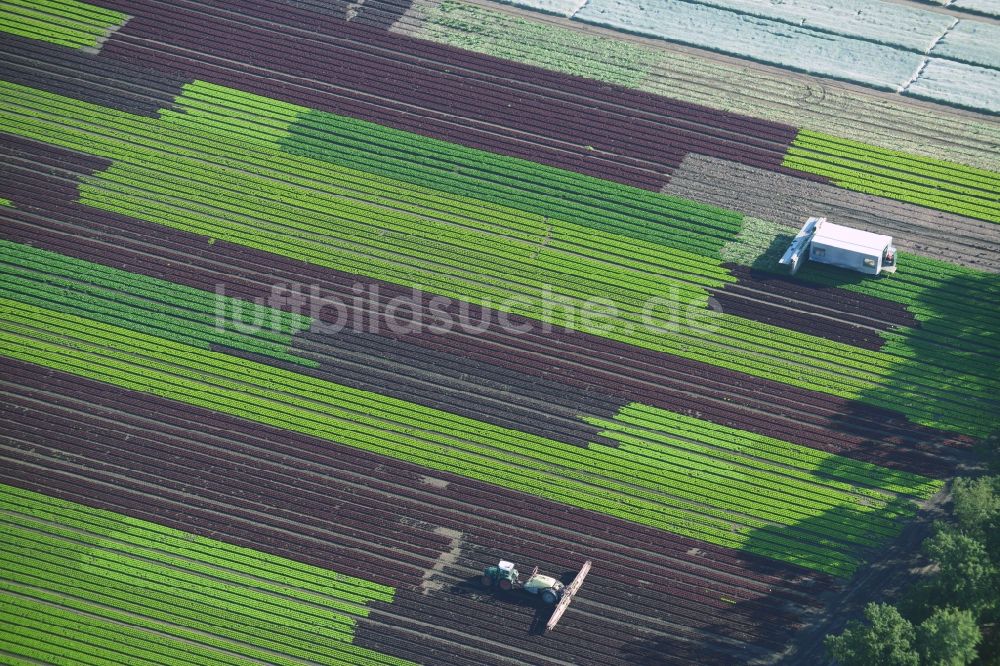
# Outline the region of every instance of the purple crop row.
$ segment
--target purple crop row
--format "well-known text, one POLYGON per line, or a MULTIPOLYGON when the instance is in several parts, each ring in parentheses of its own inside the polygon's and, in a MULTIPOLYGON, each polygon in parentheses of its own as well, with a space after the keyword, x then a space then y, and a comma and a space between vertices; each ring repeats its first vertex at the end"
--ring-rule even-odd
MULTIPOLYGON (((601 414, 626 401, 637 400, 701 416, 724 424, 773 435, 809 444, 808 430, 797 422, 808 417, 796 403, 789 410, 788 432, 783 423, 735 405, 736 387, 724 385, 714 391, 695 380, 698 374, 688 375, 681 368, 670 375, 680 375, 671 383, 680 385, 670 389, 664 377, 666 366, 657 367, 655 375, 648 375, 632 364, 601 363, 585 348, 579 351, 580 358, 557 363, 543 346, 518 353, 508 345, 516 343, 524 347, 523 336, 501 335, 501 343, 493 343, 494 335, 467 336, 455 333, 449 335, 405 336, 405 342, 410 346, 419 345, 438 353, 491 365, 475 373, 487 378, 496 369, 504 367, 530 381, 541 380, 548 384, 575 387, 594 398, 580 404, 581 414, 595 408, 594 414, 601 414), (702 399, 692 399, 690 392, 697 389, 702 399), (720 407, 716 408, 704 398, 714 399, 720 407), (583 371, 577 363, 590 365, 583 371)), ((62 239, 52 239, 52 230, 34 234, 15 223, 6 229, 6 235, 13 240, 28 241, 49 249, 129 269, 138 268, 168 279, 145 257, 125 252, 121 243, 87 252, 87 241, 72 235, 71 227, 62 239), (141 261, 146 262, 142 268, 135 264, 141 261)), ((862 457, 869 460, 887 460, 893 465, 938 474, 953 463, 911 450, 912 445, 893 439, 877 449, 867 449, 862 457), (901 446, 907 446, 906 457, 902 453, 901 446)), ((818 446, 830 449, 846 437, 846 433, 820 429, 816 434, 818 446)), ((774 410, 774 403, 761 403, 759 397, 755 402, 763 408, 774 410)), ((751 397, 755 397, 754 385, 750 384, 747 389, 751 397)), ((13 211, 12 216, 27 217, 23 212, 13 211)), ((407 352, 414 358, 420 356, 411 349, 407 352)), ((885 428, 882 436, 887 436, 893 432, 885 428)), ((384 297, 389 298, 393 292, 383 291, 384 297)), ((712 370, 711 366, 705 366, 703 373, 712 370)), ((195 273, 189 270, 188 279, 195 273)))
MULTIPOLYGON (((198 12, 146 2, 134 19, 105 46, 105 53, 162 63, 193 75, 248 90, 233 73, 246 73, 245 81, 272 86, 272 95, 309 105, 401 127, 399 116, 384 117, 388 106, 412 114, 415 105, 424 117, 411 117, 405 129, 438 136, 429 125, 432 118, 449 125, 447 139, 469 144, 460 137, 463 131, 472 136, 488 133, 487 147, 495 140, 498 126, 507 126, 505 134, 523 140, 563 150, 570 146, 580 160, 591 151, 587 146, 632 160, 632 164, 659 172, 673 168, 689 150, 774 169, 779 168, 790 136, 786 133, 777 140, 760 140, 768 132, 757 125, 734 129, 720 129, 709 111, 691 106, 686 117, 677 113, 660 115, 633 112, 624 107, 596 104, 592 96, 576 92, 561 99, 555 90, 492 75, 466 72, 445 57, 440 63, 377 47, 339 37, 314 44, 260 25, 243 24, 236 33, 226 21, 198 12), (302 77, 311 81, 298 95, 291 89, 302 77), (194 49, 203 55, 195 62, 188 57, 194 49), (465 115, 461 127, 455 127, 455 115, 465 115), (274 86, 274 78, 285 78, 288 85, 274 86), (148 40, 159 42, 159 49, 150 49, 148 40), (350 99, 336 99, 345 90, 350 99), (330 91, 316 99, 315 94, 321 90, 330 91), (207 63, 214 56, 216 65, 207 63)), ((401 49, 414 40, 393 36, 393 48, 401 49)), ((496 63, 502 72, 508 69, 507 63, 496 63)))
MULTIPOLYGON (((92 460, 100 471, 116 465, 131 480, 149 484, 161 496, 171 495, 171 487, 180 481, 184 494, 191 494, 193 508, 201 504, 232 505, 239 512, 265 511, 266 516, 257 520, 310 536, 322 537, 309 515, 323 513, 322 504, 306 507, 310 498, 323 497, 326 504, 337 509, 337 514, 325 517, 326 529, 335 531, 339 539, 356 540, 356 533, 350 525, 365 525, 371 516, 376 540, 372 548, 381 558, 392 558, 383 551, 401 543, 414 544, 400 560, 421 554, 425 567, 444 546, 439 535, 415 536, 420 532, 392 524, 401 514, 427 525, 442 525, 487 538, 491 532, 468 525, 466 519, 428 503, 425 490, 404 501, 397 487, 373 483, 359 461, 351 465, 352 450, 330 452, 339 464, 326 466, 305 465, 300 472, 296 460, 225 442, 208 443, 206 439, 192 434, 164 436, 159 430, 146 432, 134 424, 107 423, 116 414, 98 409, 99 416, 67 420, 66 410, 73 405, 91 405, 86 395, 63 399, 59 394, 39 393, 10 402, 17 414, 4 424, 36 452, 48 447, 60 450, 58 457, 85 465, 92 460), (270 507, 285 505, 298 510, 287 516, 269 514, 270 507), (55 405, 48 410, 37 402, 40 398, 51 399, 55 405), (73 423, 86 423, 88 429, 81 435, 73 423), (291 466, 301 478, 287 478, 291 466)), ((680 603, 677 607, 683 612, 686 605, 695 611, 704 606, 727 609, 724 603, 704 596, 702 579, 670 572, 665 579, 661 563, 654 566, 640 564, 633 569, 650 575, 651 593, 693 600, 693 604, 680 603)), ((534 533, 512 529, 508 546, 520 552, 536 548, 548 552, 548 558, 561 556, 565 544, 534 533)), ((743 580, 736 584, 714 581, 715 592, 739 599, 752 599, 756 593, 743 580)), ((471 503, 460 511, 502 520, 502 514, 494 515, 471 503)))
POLYGON ((838 318, 886 330, 894 326, 918 327, 919 323, 903 304, 860 293, 838 288, 810 283, 732 263, 724 263, 724 267, 738 278, 738 283, 725 286, 735 292, 765 292, 773 302, 796 303, 801 307, 808 307, 811 311, 835 310, 838 318))
POLYGON ((412 0, 383 0, 378 2, 369 1, 362 4, 358 16, 352 20, 356 23, 380 30, 387 30, 406 13, 412 4, 412 0))
POLYGON ((443 72, 459 70, 494 80, 545 91, 552 99, 583 103, 592 108, 630 114, 646 119, 691 121, 702 124, 710 131, 726 130, 739 134, 752 134, 768 142, 782 144, 792 141, 798 132, 796 128, 660 97, 630 89, 588 80, 448 46, 375 30, 353 23, 345 23, 327 16, 253 0, 221 0, 164 2, 160 0, 142 0, 127 3, 133 13, 142 16, 156 15, 205 20, 210 14, 214 19, 231 18, 228 11, 237 8, 242 26, 283 34, 290 34, 329 46, 347 43, 356 49, 443 72), (286 27, 298 28, 302 33, 296 34, 286 27))
MULTIPOLYGON (((391 484, 386 492, 396 498, 409 497, 418 504, 425 500, 428 491, 449 499, 451 508, 461 510, 477 506, 487 516, 516 523, 522 518, 544 522, 543 516, 564 515, 572 526, 571 532, 554 528, 554 535, 564 537, 578 533, 571 541, 582 539, 594 547, 599 547, 586 534, 614 534, 627 525, 633 546, 622 546, 617 556, 645 560, 653 553, 670 560, 691 561, 691 548, 699 550, 698 562, 716 572, 718 581, 737 594, 736 588, 760 591, 767 588, 782 588, 794 567, 671 535, 657 530, 535 498, 526 507, 523 494, 439 472, 432 473, 448 482, 446 488, 418 490, 428 470, 402 461, 387 459, 306 436, 212 412, 193 406, 128 391, 109 385, 52 371, 44 378, 37 378, 37 369, 29 364, 7 359, 2 362, 7 377, 16 377, 20 392, 34 391, 41 396, 51 389, 51 397, 70 402, 79 399, 94 413, 98 410, 125 425, 149 428, 149 422, 129 414, 155 413, 159 416, 155 430, 167 436, 183 439, 195 438, 218 447, 247 447, 255 455, 280 461, 289 457, 296 459, 296 468, 324 474, 336 469, 345 474, 352 469, 374 489, 386 473, 391 484)), ((665 582, 677 582, 676 576, 670 576, 665 582)), ((809 603, 808 599, 798 598, 798 603, 809 603)), ((643 565, 632 563, 641 570, 643 565)))
MULTIPOLYGON (((709 597, 703 596, 715 572, 692 567, 690 588, 674 582, 675 577, 681 580, 689 576, 670 570, 650 569, 622 559, 613 540, 608 547, 609 534, 602 534, 598 543, 615 550, 599 554, 606 569, 588 590, 590 600, 620 608, 626 621, 629 614, 649 615, 670 623, 680 623, 679 627, 712 625, 715 629, 726 628, 720 635, 728 635, 735 639, 766 642, 776 647, 784 641, 785 632, 766 641, 755 632, 788 629, 795 621, 793 617, 782 615, 767 617, 777 608, 748 601, 733 605, 716 599, 715 595, 731 596, 733 601, 746 597, 745 582, 740 581, 741 587, 711 585, 714 590, 709 597), (628 584, 636 577, 648 579, 644 569, 656 573, 662 583, 650 582, 636 590, 628 584), (717 610, 708 612, 705 602, 713 602, 717 610)), ((225 526, 217 525, 212 528, 216 537, 246 528, 237 538, 245 538, 254 529, 268 532, 260 523, 274 519, 252 515, 227 505, 205 513, 198 508, 199 482, 207 463, 198 459, 177 463, 178 469, 188 466, 191 477, 184 485, 184 495, 171 494, 164 486, 170 483, 168 479, 148 486, 140 482, 146 471, 156 470, 161 463, 148 464, 140 459, 156 455, 145 450, 153 441, 132 442, 120 435, 113 440, 115 448, 121 447, 118 460, 112 461, 105 455, 96 453, 92 462, 71 457, 65 462, 67 453, 80 455, 83 447, 68 448, 58 439, 34 442, 35 452, 30 455, 32 459, 48 447, 57 452, 43 464, 47 471, 37 475, 43 488, 68 487, 57 480, 69 473, 87 478, 105 479, 106 486, 84 482, 74 485, 72 499, 80 501, 80 493, 93 500, 94 493, 86 494, 89 487, 100 497, 115 496, 110 502, 117 511, 131 504, 117 498, 129 494, 151 498, 145 505, 147 511, 154 505, 158 507, 144 517, 164 522, 156 517, 166 505, 161 500, 166 496, 175 495, 166 517, 202 524, 204 516, 218 514, 225 526), (130 480, 123 483, 116 481, 119 476, 130 480), (116 476, 103 476, 109 472, 116 476)), ((583 544, 541 537, 530 523, 524 528, 517 524, 524 519, 506 512, 512 510, 521 513, 517 504, 505 510, 504 504, 484 503, 480 506, 467 505, 443 521, 424 496, 420 501, 390 506, 400 515, 427 525, 451 526, 463 532, 463 541, 481 544, 477 550, 483 553, 493 553, 497 531, 504 531, 506 551, 517 553, 519 557, 538 561, 553 571, 558 571, 557 557, 565 567, 567 562, 576 562, 592 550, 583 544), (488 519, 496 520, 493 525, 482 522, 488 519), (569 545, 572 551, 562 552, 569 545)), ((354 554, 356 561, 347 572, 369 578, 384 579, 393 575, 394 567, 387 569, 384 561, 360 553, 354 554)), ((377 497, 368 496, 364 489, 345 491, 335 482, 315 487, 330 494, 329 502, 338 506, 353 501, 365 506, 377 502, 377 497)), ((239 478, 249 466, 233 464, 232 456, 221 448, 216 452, 222 457, 215 464, 218 476, 208 479, 229 490, 229 478, 239 478)), ((344 559, 328 553, 329 548, 308 544, 289 536, 281 541, 286 545, 292 542, 298 555, 320 556, 325 565, 343 570, 344 559)), ((383 477, 383 467, 358 462, 353 480, 364 480, 368 476, 383 477)), ((302 484, 287 485, 288 501, 294 501, 303 488, 310 488, 314 480, 310 474, 302 474, 302 484)), ((324 469, 331 481, 342 474, 343 465, 352 456, 342 456, 336 451, 337 465, 324 469)), ((49 412, 44 409, 36 414, 46 432, 60 432, 60 427, 47 420, 49 412)), ((552 522, 579 532, 585 532, 578 523, 565 521, 543 513, 552 522)), ((468 626, 473 615, 486 609, 475 603, 462 612, 467 616, 464 626, 468 626)), ((271 465, 255 450, 248 460, 266 470, 271 465)), ((345 522, 338 519, 330 519, 329 532, 340 533, 345 522)), ((173 449, 179 457, 190 444, 186 441, 173 449)), ((428 614, 428 607, 416 608, 414 615, 419 618, 428 614)), ((26 469, 10 470, 18 478, 26 478, 26 469)), ((252 547, 270 547, 274 540, 265 538, 263 542, 252 547)), ((82 430, 89 437, 99 437, 109 433, 88 434, 93 432, 89 427, 82 430)), ((115 418, 114 404, 106 411, 110 418, 115 418)), ((378 520, 370 522, 373 530, 381 530, 378 520)), ((237 495, 233 499, 242 505, 247 500, 237 495)), ((397 603, 390 610, 395 614, 402 610, 397 603)), ((364 529, 369 522, 357 523, 357 529, 364 529)), ((203 432, 202 428, 192 428, 190 434, 203 432)), ((399 559, 407 559, 405 548, 399 555, 399 559)), ((407 486, 390 486, 393 492, 407 486)), ((748 570, 742 574, 748 579, 753 576, 748 570)), ((284 464, 297 467, 293 459, 284 464)), ((628 541, 623 541, 624 550, 629 550, 628 541)), ((83 403, 88 407, 95 404, 88 400, 83 403)), ((11 432, 25 432, 23 426, 11 432)), ((474 559, 469 566, 482 563, 474 559)), ((611 633, 603 626, 602 634, 611 633)), ((125 433, 131 428, 121 425, 125 433)), ((291 533, 304 531, 297 527, 291 533)), ((532 498, 530 505, 539 504, 532 498)), ((50 399, 53 394, 41 394, 50 399)), ((449 605, 447 596, 443 605, 449 605)), ((58 400, 51 403, 61 406, 58 400)))
POLYGON ((160 109, 170 106, 186 81, 185 77, 143 68, 128 61, 106 59, 78 50, 0 32, 0 79, 141 115, 153 115, 160 109))
POLYGON ((423 111, 384 100, 358 100, 351 91, 336 88, 327 84, 312 83, 306 86, 290 77, 242 66, 236 71, 226 61, 201 55, 195 60, 183 54, 171 54, 158 47, 148 47, 116 41, 105 44, 102 55, 112 58, 140 61, 151 67, 231 87, 252 93, 381 124, 482 150, 519 158, 655 191, 663 187, 666 181, 663 175, 627 157, 598 155, 581 145, 549 145, 535 137, 525 137, 518 133, 503 132, 480 122, 474 128, 468 119, 459 119, 440 113, 423 111))
MULTIPOLYGON (((621 571, 613 570, 615 562, 606 562, 606 569, 596 584, 588 588, 588 600, 619 609, 623 622, 631 615, 655 617, 659 620, 677 624, 679 633, 685 633, 685 627, 714 626, 718 635, 737 640, 770 645, 773 649, 783 643, 796 622, 794 617, 784 615, 769 617, 758 609, 750 616, 751 608, 742 609, 720 602, 714 604, 722 608, 712 612, 700 612, 705 599, 684 589, 632 587, 629 582, 643 576, 625 565, 621 571), (776 626, 784 629, 769 638, 758 634, 763 631, 775 632, 776 626)), ((77 456, 81 454, 57 439, 46 443, 34 442, 30 460, 44 454, 43 463, 47 471, 41 475, 48 478, 62 470, 104 481, 115 489, 112 494, 127 493, 131 487, 135 493, 145 493, 153 503, 172 494, 160 484, 145 485, 140 483, 147 467, 141 463, 117 464, 106 455, 94 455, 93 462, 77 456), (109 473, 128 478, 126 483, 116 483, 114 476, 103 476, 109 473)), ((477 513, 472 521, 467 507, 464 516, 450 522, 463 528, 463 554, 474 559, 460 563, 468 569, 457 573, 459 580, 495 555, 495 535, 498 529, 505 531, 505 552, 514 553, 522 560, 537 561, 550 571, 558 572, 559 568, 553 561, 552 546, 542 543, 525 547, 516 528, 510 526, 501 518, 494 526, 478 525, 483 517, 477 513)), ((172 504, 182 504, 187 515, 198 514, 198 498, 203 491, 198 486, 200 465, 190 467, 191 482, 184 492, 192 499, 175 499, 172 504)), ((395 566, 385 568, 386 564, 361 554, 354 567, 370 574, 374 571, 388 577, 395 566)), ((213 509, 221 518, 238 523, 253 517, 238 509, 224 506, 213 509)), ((426 525, 428 520, 438 522, 435 516, 428 515, 420 506, 415 513, 396 506, 398 513, 426 525)), ((242 471, 225 457, 216 464, 224 477, 240 478, 242 471)), ((477 602, 462 612, 466 628, 486 609, 477 602)), ((336 485, 331 485, 329 503, 337 505, 350 501, 351 494, 340 492, 336 485)), ((428 616, 428 604, 433 606, 435 600, 417 594, 422 606, 414 609, 413 617, 428 616)), ((336 538, 343 536, 345 521, 331 517, 329 532, 336 538)), ((121 459, 130 459, 141 447, 133 449, 131 443, 120 452, 121 459)), ((342 558, 335 555, 328 560, 328 565, 339 569, 342 558)), ((59 427, 45 420, 42 427, 59 433, 59 427)), ((284 530, 293 534, 310 531, 295 526, 284 530)), ((406 610, 397 603, 390 609, 395 615, 406 610)), ((730 589, 717 589, 715 594, 735 594, 730 589)), ((602 620, 620 620, 603 611, 602 620)), ((300 493, 298 486, 291 486, 289 493, 300 493)), ((224 479, 218 483, 228 489, 228 482, 224 479)), ((400 559, 411 549, 403 547, 400 559)), ((374 520, 371 528, 378 531, 378 522, 374 520)), ((356 528, 363 530, 367 523, 359 523, 356 528)), ((529 532, 529 539, 535 539, 535 533, 529 532)), ((570 561, 581 559, 570 554, 570 561)), ((372 502, 367 497, 357 501, 372 502)), ((113 440, 116 449, 121 441, 113 440)), ((237 498, 237 503, 242 504, 244 498, 237 498)), ((271 521, 270 516, 259 522, 271 521)))
POLYGON ((295 353, 321 363, 319 368, 309 370, 284 364, 288 369, 333 382, 349 385, 498 425, 580 446, 599 440, 597 429, 583 421, 578 415, 586 414, 611 418, 624 406, 624 402, 542 377, 528 377, 517 369, 475 362, 464 356, 431 350, 383 335, 342 332, 336 335, 322 334, 299 335, 294 346, 295 353))
MULTIPOLYGON (((608 397, 608 402, 639 401, 678 411, 697 412, 702 418, 898 468, 940 476, 954 463, 935 454, 934 443, 953 441, 947 434, 914 426, 899 415, 680 358, 644 350, 594 336, 558 329, 548 333, 509 334, 494 327, 476 336, 456 329, 446 335, 406 335, 405 342, 567 385, 608 397), (759 409, 774 414, 769 418, 761 417, 759 409)), ((210 290, 217 284, 225 284, 229 295, 247 298, 267 296, 270 285, 285 283, 317 284, 325 296, 335 295, 348 304, 358 277, 220 242, 210 246, 199 237, 126 218, 50 201, 44 222, 35 221, 30 214, 14 210, 7 212, 12 221, 3 233, 13 240, 48 244, 49 249, 210 290), (270 266, 265 274, 259 267, 270 266)), ((399 286, 380 284, 380 309, 393 297, 410 294, 399 286)), ((480 308, 467 308, 472 322, 480 320, 480 308)), ((384 326, 381 333, 392 335, 384 326)))
POLYGON ((803 312, 797 311, 797 304, 786 306, 754 299, 749 299, 726 288, 713 294, 714 299, 724 313, 776 326, 875 351, 879 350, 884 343, 877 331, 845 321, 830 318, 830 314, 803 312))
MULTIPOLYGON (((583 413, 611 418, 625 403, 541 378, 524 376, 515 369, 506 370, 498 366, 478 363, 464 356, 430 352, 387 337, 370 334, 352 334, 350 329, 340 335, 315 334, 311 343, 301 338, 295 347, 324 364, 322 369, 313 375, 508 427, 582 446, 599 439, 596 429, 578 417, 583 413)), ((51 193, 55 199, 73 195, 73 183, 44 175, 36 180, 30 172, 15 169, 8 181, 17 199, 45 209, 47 218, 44 228, 31 225, 32 213, 11 210, 12 224, 4 232, 6 238, 80 258, 210 291, 225 278, 227 295, 255 296, 243 285, 234 286, 229 275, 204 275, 182 267, 191 260, 182 254, 174 261, 150 262, 149 253, 152 249, 144 244, 130 252, 116 242, 109 245, 96 241, 92 232, 81 234, 56 222, 77 206, 42 202, 51 193)), ((358 313, 353 323, 368 331, 370 316, 358 313)), ((118 223, 112 216, 105 228, 118 223)), ((298 372, 303 368, 278 364, 298 372)), ((4 196, 5 185, 0 185, 0 196, 4 196)), ((274 359, 256 359, 273 364, 274 359)), ((206 259, 219 259, 208 253, 206 259)), ((88 215, 104 216, 96 211, 88 215)))

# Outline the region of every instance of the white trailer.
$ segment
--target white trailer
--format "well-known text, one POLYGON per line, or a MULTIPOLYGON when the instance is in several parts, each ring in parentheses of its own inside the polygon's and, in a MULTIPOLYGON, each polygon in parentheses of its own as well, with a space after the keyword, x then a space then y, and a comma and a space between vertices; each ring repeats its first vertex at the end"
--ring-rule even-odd
POLYGON ((892 237, 851 228, 828 222, 825 218, 811 217, 805 223, 780 260, 780 264, 790 266, 790 272, 795 275, 807 257, 811 261, 828 264, 876 276, 882 272, 892 273, 896 270, 896 249, 892 244, 892 237))

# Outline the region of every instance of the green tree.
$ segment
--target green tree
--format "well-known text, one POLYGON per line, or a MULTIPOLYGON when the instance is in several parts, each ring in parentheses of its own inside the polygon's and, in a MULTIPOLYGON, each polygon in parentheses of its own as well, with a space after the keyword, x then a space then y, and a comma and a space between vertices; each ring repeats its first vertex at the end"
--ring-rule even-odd
POLYGON ((1000 474, 1000 432, 995 432, 983 439, 978 447, 979 453, 986 462, 990 470, 996 474, 1000 474))
POLYGON ((933 563, 937 565, 938 570, 926 584, 938 605, 950 605, 960 609, 971 610, 978 618, 985 612, 992 612, 996 607, 999 596, 997 569, 994 565, 984 544, 972 537, 949 529, 942 529, 923 543, 923 550, 933 563))
POLYGON ((866 623, 851 621, 841 635, 828 635, 825 640, 825 645, 831 657, 842 666, 920 666, 920 659, 916 647, 916 631, 912 624, 901 616, 894 606, 887 604, 868 603, 864 612, 866 623))
POLYGON ((937 608, 932 615, 918 626, 916 642, 921 666, 965 666, 973 661, 977 655, 976 647, 982 637, 976 623, 976 619, 971 611, 948 608, 937 608))
POLYGON ((995 525, 1000 515, 1000 493, 998 489, 997 477, 963 478, 955 479, 952 490, 953 508, 953 513, 960 528, 972 535, 985 535, 990 528, 995 525))

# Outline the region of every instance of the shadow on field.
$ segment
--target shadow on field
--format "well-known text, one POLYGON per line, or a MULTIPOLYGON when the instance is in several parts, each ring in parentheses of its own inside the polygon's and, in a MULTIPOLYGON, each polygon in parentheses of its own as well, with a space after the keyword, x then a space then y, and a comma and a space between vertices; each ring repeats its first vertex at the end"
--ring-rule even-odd
POLYGON ((971 450, 972 440, 1000 428, 1000 397, 995 382, 1000 373, 1000 275, 969 273, 938 281, 924 289, 909 309, 920 318, 920 327, 908 329, 901 335, 890 336, 884 350, 905 359, 894 368, 878 387, 863 392, 860 399, 834 422, 838 426, 850 431, 852 418, 870 416, 872 406, 891 411, 881 415, 885 421, 883 442, 873 442, 872 454, 886 456, 885 450, 876 453, 879 444, 892 443, 898 455, 887 457, 902 463, 912 460, 917 471, 930 476, 945 478, 977 465, 971 450))
MULTIPOLYGON (((901 526, 901 532, 874 548, 854 547, 851 552, 862 564, 853 574, 844 566, 840 576, 814 571, 805 557, 800 567, 747 553, 744 567, 759 576, 777 576, 783 579, 782 590, 775 585, 771 593, 751 600, 734 601, 722 597, 715 611, 717 622, 698 627, 705 638, 699 643, 664 636, 630 643, 623 647, 622 659, 638 666, 663 666, 691 661, 712 666, 743 664, 821 665, 826 663, 822 645, 823 635, 840 630, 846 620, 859 615, 865 603, 882 596, 905 581, 918 544, 928 532, 931 520, 930 512, 921 512, 917 517, 897 518, 891 512, 915 506, 911 503, 899 500, 877 512, 901 526), (739 617, 762 617, 770 620, 735 626, 739 617), (784 622, 783 627, 770 626, 775 622, 784 622)), ((823 513, 788 526, 773 526, 753 532, 747 544, 747 551, 755 553, 774 552, 776 540, 791 540, 801 544, 818 544, 821 530, 837 537, 836 524, 848 521, 861 533, 866 529, 866 520, 846 507, 835 507, 823 513)))
MULTIPOLYGON (((527 632, 528 635, 540 636, 545 634, 545 627, 552 613, 554 607, 544 603, 539 596, 533 595, 518 589, 504 591, 497 588, 485 588, 480 582, 480 576, 477 575, 447 588, 449 594, 457 596, 468 596, 477 598, 484 603, 500 604, 511 607, 528 608, 534 609, 534 614, 527 632)), ((558 578, 566 585, 572 581, 576 572, 563 572, 558 578)), ((522 582, 527 578, 522 575, 522 582)))

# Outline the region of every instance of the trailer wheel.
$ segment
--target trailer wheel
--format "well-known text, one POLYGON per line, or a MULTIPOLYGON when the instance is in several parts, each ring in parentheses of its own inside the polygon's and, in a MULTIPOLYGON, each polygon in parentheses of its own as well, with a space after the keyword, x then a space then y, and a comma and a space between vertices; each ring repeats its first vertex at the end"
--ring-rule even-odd
POLYGON ((552 605, 556 603, 558 599, 556 593, 551 590, 545 590, 541 592, 541 597, 544 603, 548 605, 552 605))

